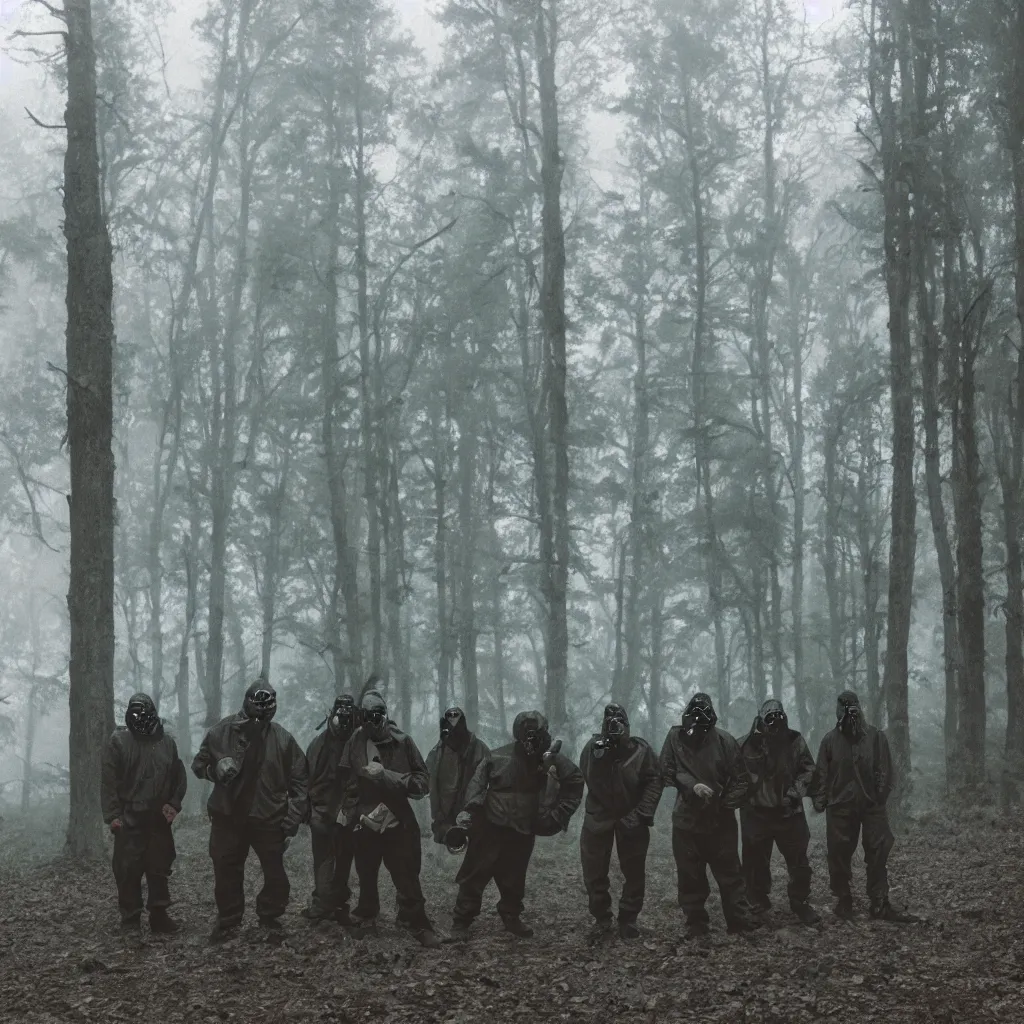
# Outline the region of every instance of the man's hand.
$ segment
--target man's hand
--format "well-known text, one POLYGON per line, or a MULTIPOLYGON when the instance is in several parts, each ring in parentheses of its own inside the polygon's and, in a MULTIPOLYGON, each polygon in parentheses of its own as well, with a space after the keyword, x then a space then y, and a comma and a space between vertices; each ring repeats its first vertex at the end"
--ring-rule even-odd
POLYGON ((701 783, 697 783, 693 788, 694 794, 706 803, 714 797, 714 791, 708 785, 701 783))
POLYGON ((116 818, 110 822, 109 827, 110 831, 115 834, 122 829, 123 823, 120 818, 116 818))
POLYGON ((783 805, 787 807, 800 807, 802 803, 802 798, 796 787, 791 787, 785 791, 783 798, 783 805))
POLYGON ((384 772, 384 767, 380 762, 372 761, 366 765, 362 772, 365 777, 372 779, 382 776, 384 772))
POLYGON ((825 811, 826 807, 826 801, 823 799, 817 799, 817 798, 813 800, 813 805, 814 809, 817 813, 821 813, 825 811))
POLYGON ((239 767, 233 758, 229 757, 225 757, 217 761, 215 769, 217 780, 223 784, 227 784, 237 778, 240 773, 239 767))
POLYGON ((455 821, 456 826, 467 829, 471 828, 472 824, 472 816, 470 812, 463 810, 457 814, 455 821))
POLYGON ((625 816, 620 820, 620 824, 627 829, 636 829, 642 824, 636 812, 632 811, 625 816))
POLYGON ((162 813, 164 818, 168 824, 172 824, 179 812, 167 803, 162 808, 162 813))

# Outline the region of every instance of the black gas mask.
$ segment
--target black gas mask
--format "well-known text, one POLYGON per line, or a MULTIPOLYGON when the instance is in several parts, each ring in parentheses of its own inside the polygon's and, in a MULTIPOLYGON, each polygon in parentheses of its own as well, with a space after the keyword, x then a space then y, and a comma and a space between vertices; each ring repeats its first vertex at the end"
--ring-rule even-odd
POLYGON ((693 742, 700 742, 714 727, 717 721, 717 717, 710 696, 699 692, 690 701, 682 716, 682 723, 684 735, 693 742))
POLYGON ((780 701, 769 698, 761 707, 760 716, 764 734, 770 739, 776 739, 786 734, 788 730, 788 718, 780 701))
POLYGON ((160 721, 154 704, 151 698, 144 694, 136 694, 131 697, 127 706, 125 717, 125 723, 129 731, 134 735, 142 737, 150 737, 156 732, 160 725, 160 721))
POLYGON ((277 709, 276 692, 266 680, 258 679, 246 691, 243 703, 243 711, 248 719, 263 722, 269 722, 274 718, 277 709))
POLYGON ((627 736, 629 726, 628 717, 624 708, 616 703, 611 703, 605 707, 601 733, 595 740, 593 746, 594 757, 599 758, 618 749, 627 736))
POLYGON ((372 739, 378 742, 385 740, 388 736, 389 722, 386 703, 381 695, 375 691, 368 691, 363 697, 360 713, 362 722, 366 727, 372 739))
POLYGON ((531 717, 524 721, 517 737, 516 737, 524 752, 531 757, 539 757, 550 747, 551 739, 549 732, 543 726, 539 720, 531 717))
POLYGON ((347 739, 358 725, 358 711, 350 694, 337 697, 326 721, 328 729, 332 736, 347 739))
POLYGON ((845 691, 837 698, 836 714, 839 730, 852 739, 859 739, 863 732, 863 716, 857 695, 851 691, 845 691))
POLYGON ((440 719, 439 730, 441 741, 452 747, 460 746, 468 735, 468 727, 463 710, 456 706, 447 708, 440 719))

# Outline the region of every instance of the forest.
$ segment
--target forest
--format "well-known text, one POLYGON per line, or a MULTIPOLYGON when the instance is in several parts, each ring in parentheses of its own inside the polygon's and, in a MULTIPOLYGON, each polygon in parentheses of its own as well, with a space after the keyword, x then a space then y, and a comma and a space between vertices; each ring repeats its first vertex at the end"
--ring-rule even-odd
MULTIPOLYGON (((843 935, 835 957, 782 939, 792 967, 775 976, 771 950, 722 942, 731 992, 705 955, 649 942, 647 972, 677 964, 706 1020, 846 1019, 849 1003, 825 998, 843 951, 867 958, 856 1020, 997 1019, 1022 986, 1007 926, 1019 909, 1024 739, 1024 5, 1017 0, 489 0, 10 0, 0 3, 0 885, 0 989, 10 997, 38 955, 4 934, 37 922, 39 893, 71 899, 59 856, 112 890, 98 788, 100 752, 133 692, 150 693, 188 766, 206 729, 237 709, 253 678, 273 681, 283 722, 305 748, 338 693, 358 694, 374 673, 394 719, 426 751, 436 742, 438 714, 454 703, 491 747, 508 742, 517 711, 537 707, 574 758, 614 700, 657 751, 695 690, 712 695, 721 728, 739 737, 772 696, 816 751, 841 690, 854 690, 893 750, 898 872, 931 921, 904 965, 876 949, 874 925, 843 935), (952 1017, 950 971, 978 980, 967 1016, 952 1017), (936 886, 957 888, 960 867, 980 867, 952 901, 923 884, 928 857, 936 886), (792 1003, 776 1017, 750 994, 768 985, 792 1003), (999 934, 961 934, 982 919, 999 934)), ((446 1003, 397 951, 389 999, 326 1010, 299 1002, 169 1008, 165 1020, 511 1019, 520 1013, 597 1020, 585 960, 535 950, 548 1007, 501 1002, 517 966, 497 937, 480 1002, 446 1003)), ((101 892, 64 920, 84 984, 144 985, 144 970, 88 944, 101 892)), ((91 1010, 65 968, 48 963, 70 1002, 22 1006, 20 1021, 147 1019, 131 999, 91 1010)), ((532 871, 557 931, 561 875, 579 870, 569 843, 556 839, 532 871)), ((199 872, 203 787, 192 778, 181 826, 199 872)), ((614 1011, 648 1020, 673 1011, 651 990, 614 1011)), ((653 846, 665 894, 672 890, 670 854, 653 846)), ((434 864, 432 880, 447 900, 454 871, 434 864)), ((281 992, 305 985, 281 962, 281 992)))

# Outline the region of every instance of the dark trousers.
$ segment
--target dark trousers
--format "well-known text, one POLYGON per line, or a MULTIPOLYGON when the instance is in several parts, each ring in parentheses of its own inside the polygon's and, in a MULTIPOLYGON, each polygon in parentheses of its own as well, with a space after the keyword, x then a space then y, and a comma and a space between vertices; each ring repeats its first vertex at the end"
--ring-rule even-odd
POLYGON ((746 807, 741 810, 742 863, 748 898, 759 903, 768 903, 772 884, 771 871, 772 848, 777 845, 787 865, 789 877, 787 892, 791 906, 806 902, 810 896, 811 872, 808 857, 810 833, 804 812, 785 816, 781 810, 746 807))
POLYGON ((600 921, 611 916, 612 901, 610 891, 609 871, 613 845, 617 850, 619 865, 624 881, 620 899, 618 916, 620 921, 634 922, 644 906, 646 860, 650 839, 650 828, 645 825, 627 829, 618 821, 611 830, 595 833, 584 828, 580 837, 580 851, 583 876, 589 899, 589 909, 592 916, 600 921))
POLYGON ((122 921, 136 920, 143 911, 142 881, 145 876, 148 892, 147 909, 164 908, 170 906, 169 879, 176 853, 171 826, 161 818, 159 822, 143 828, 122 828, 115 832, 112 867, 117 889, 122 921))
POLYGON ((887 868, 888 857, 894 844, 894 837, 890 829, 884 805, 858 809, 854 804, 826 808, 827 859, 832 893, 838 897, 849 896, 852 873, 852 859, 860 835, 862 842, 866 868, 867 894, 873 904, 886 902, 889 890, 887 868))
POLYGON ((707 868, 711 869, 719 888, 725 918, 728 926, 745 923, 750 915, 741 869, 738 851, 738 832, 734 815, 729 815, 713 831, 697 832, 673 828, 672 847, 677 869, 678 901, 689 923, 707 923, 709 919, 705 906, 710 890, 707 877, 707 868))
POLYGON ((480 913, 483 894, 489 882, 493 879, 499 892, 498 913, 504 918, 519 917, 523 910, 527 872, 536 837, 484 821, 472 832, 464 859, 456 878, 459 888, 453 915, 455 923, 467 925, 480 913))
POLYGON ((315 885, 309 910, 313 916, 326 917, 333 915, 336 911, 346 909, 351 895, 349 879, 354 857, 354 832, 335 823, 311 825, 311 842, 315 885))
POLYGON ((359 898, 354 913, 361 920, 372 920, 380 914, 378 875, 382 864, 388 870, 395 888, 399 922, 415 930, 432 927, 425 910, 425 901, 420 882, 421 858, 421 845, 418 827, 403 824, 379 834, 365 827, 354 832, 354 858, 359 884, 359 898))
POLYGON ((285 836, 280 826, 265 827, 251 822, 236 823, 228 819, 213 818, 211 824, 209 851, 213 863, 215 882, 215 897, 220 927, 233 927, 243 919, 245 906, 244 885, 244 870, 250 849, 256 854, 262 868, 264 884, 256 899, 256 913, 262 920, 276 919, 284 913, 289 899, 290 885, 284 866, 285 836))

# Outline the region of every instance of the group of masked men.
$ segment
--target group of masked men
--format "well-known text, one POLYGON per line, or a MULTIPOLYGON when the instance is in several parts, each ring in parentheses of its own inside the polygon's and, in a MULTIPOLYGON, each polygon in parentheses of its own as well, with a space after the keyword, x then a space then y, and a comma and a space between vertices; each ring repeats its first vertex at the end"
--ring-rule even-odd
MULTIPOLYGON (((466 940, 491 879, 499 892, 497 910, 505 929, 519 938, 534 934, 522 917, 528 869, 536 838, 564 832, 588 789, 580 840, 582 870, 595 936, 639 937, 637 919, 643 907, 650 831, 664 786, 676 788, 671 842, 689 938, 709 932, 707 868, 718 884, 728 930, 754 931, 771 908, 771 854, 776 844, 787 864, 789 906, 801 924, 814 925, 821 919, 809 902, 811 882, 804 797, 826 814, 827 862, 837 917, 852 918, 851 860, 862 836, 871 917, 899 923, 917 920, 890 905, 886 862, 894 842, 885 807, 894 780, 886 735, 865 722, 856 694, 844 691, 836 703, 837 724, 821 741, 817 764, 778 700, 766 700, 748 733, 740 742, 719 728, 711 697, 697 692, 667 736, 659 759, 645 739, 631 735, 627 711, 617 703, 606 706, 600 731, 587 742, 576 766, 553 741, 543 714, 525 711, 515 717, 511 743, 492 751, 471 732, 463 710, 452 706, 440 718, 440 739, 425 761, 412 738, 397 727, 372 676, 359 699, 339 696, 306 752, 274 718, 278 704, 273 686, 260 677, 246 691, 241 710, 208 729, 192 765, 194 775, 213 784, 208 807, 217 920, 210 941, 221 942, 237 933, 245 911, 244 869, 251 850, 260 862, 264 880, 255 905, 260 926, 278 932, 291 892, 283 854, 302 823, 310 824, 315 887, 305 918, 341 923, 358 939, 374 928, 380 912, 378 877, 383 863, 396 889, 397 921, 428 948, 439 944, 420 885, 421 838, 411 800, 429 795, 433 840, 454 852, 463 851, 449 940, 466 940), (615 919, 608 876, 614 848, 624 880, 615 919), (352 864, 358 877, 358 901, 349 911, 352 864)), ((150 697, 136 693, 104 753, 102 783, 103 813, 114 836, 113 866, 123 930, 140 929, 145 877, 150 930, 170 934, 180 927, 169 915, 169 878, 176 853, 171 828, 186 792, 186 771, 150 697)))

